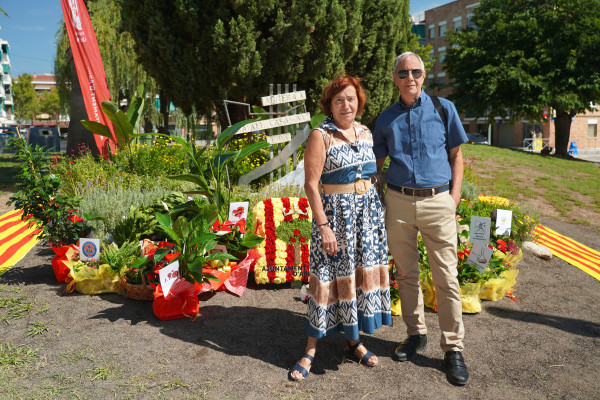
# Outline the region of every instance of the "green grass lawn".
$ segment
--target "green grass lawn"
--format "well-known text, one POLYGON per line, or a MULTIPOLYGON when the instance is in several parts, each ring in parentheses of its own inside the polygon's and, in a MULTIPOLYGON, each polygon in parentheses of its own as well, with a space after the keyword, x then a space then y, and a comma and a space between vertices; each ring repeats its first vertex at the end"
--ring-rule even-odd
POLYGON ((595 163, 579 160, 571 160, 511 149, 480 145, 467 145, 462 147, 466 162, 471 165, 476 176, 477 183, 485 194, 495 195, 505 197, 522 204, 527 204, 536 199, 541 200, 555 209, 562 216, 574 222, 583 223, 590 221, 578 218, 577 208, 584 208, 592 211, 600 217, 600 166, 595 163))

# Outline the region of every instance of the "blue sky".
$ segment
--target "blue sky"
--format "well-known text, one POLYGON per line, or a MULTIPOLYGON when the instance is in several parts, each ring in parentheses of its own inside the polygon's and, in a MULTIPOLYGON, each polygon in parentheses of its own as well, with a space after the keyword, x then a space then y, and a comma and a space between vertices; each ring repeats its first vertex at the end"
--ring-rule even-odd
MULTIPOLYGON (((34 74, 52 74, 56 48, 55 34, 63 17, 60 0, 0 0, 0 6, 9 16, 0 15, 0 38, 8 41, 10 47, 11 69, 11 77, 17 77, 23 73, 34 74)), ((442 1, 410 0, 410 14, 416 14, 447 3, 452 0, 442 1)))

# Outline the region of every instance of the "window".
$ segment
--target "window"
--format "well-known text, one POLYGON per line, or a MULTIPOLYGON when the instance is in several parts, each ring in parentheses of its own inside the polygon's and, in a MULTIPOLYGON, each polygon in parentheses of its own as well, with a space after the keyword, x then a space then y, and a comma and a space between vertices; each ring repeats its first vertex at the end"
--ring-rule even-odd
POLYGON ((437 83, 441 85, 445 84, 445 77, 446 73, 444 72, 437 74, 437 83))
POLYGON ((433 25, 429 25, 428 29, 429 31, 429 38, 431 39, 435 38, 435 25, 431 24, 433 25))
POLYGON ((443 63, 445 59, 446 47, 441 47, 439 48, 438 49, 438 61, 439 63, 443 63))
POLYGON ((587 137, 590 138, 596 138, 597 136, 597 120, 595 119, 591 120, 588 120, 588 128, 587 137))
POLYGON ((443 21, 438 24, 439 26, 439 37, 444 37, 447 35, 445 34, 446 28, 446 21, 443 21))
POLYGON ((454 25, 453 27, 456 32, 460 32, 462 27, 462 17, 458 16, 460 17, 455 17, 453 20, 454 25))

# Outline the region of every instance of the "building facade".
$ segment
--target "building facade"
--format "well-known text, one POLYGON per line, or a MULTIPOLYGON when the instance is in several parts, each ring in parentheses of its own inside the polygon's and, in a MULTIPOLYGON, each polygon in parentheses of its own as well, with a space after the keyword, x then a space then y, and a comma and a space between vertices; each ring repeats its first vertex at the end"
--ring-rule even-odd
MULTIPOLYGON (((436 57, 436 62, 427 74, 424 84, 428 93, 444 97, 448 96, 451 92, 451 88, 436 88, 437 85, 443 85, 449 83, 450 78, 444 70, 444 58, 449 45, 446 40, 448 31, 459 31, 468 27, 476 28, 472 20, 476 8, 480 3, 475 0, 456 0, 441 6, 427 10, 418 16, 413 16, 414 23, 423 26, 419 29, 413 29, 413 32, 424 32, 425 43, 433 46, 432 55, 436 57)), ((550 111, 543 115, 543 122, 520 120, 512 123, 497 116, 494 124, 489 125, 487 120, 474 118, 462 113, 461 119, 467 133, 480 133, 487 137, 491 132, 491 143, 496 146, 509 147, 526 147, 524 144, 535 135, 542 138, 547 146, 554 147, 555 129, 550 111)), ((571 128, 570 139, 579 150, 586 149, 600 149, 600 140, 598 136, 598 120, 600 120, 600 107, 596 104, 593 110, 573 117, 571 128)))
POLYGON ((16 125, 13 113, 13 103, 12 80, 10 74, 11 65, 10 62, 10 50, 8 42, 5 40, 0 39, 0 55, 1 59, 0 78, 0 125, 16 125))

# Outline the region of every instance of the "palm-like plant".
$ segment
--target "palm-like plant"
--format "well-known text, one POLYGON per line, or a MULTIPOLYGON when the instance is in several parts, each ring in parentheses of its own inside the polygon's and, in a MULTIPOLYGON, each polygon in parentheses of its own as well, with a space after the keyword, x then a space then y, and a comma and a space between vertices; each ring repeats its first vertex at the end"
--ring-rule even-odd
POLYGON ((229 127, 218 136, 215 143, 215 148, 214 152, 209 152, 207 147, 198 148, 193 141, 188 141, 183 138, 161 135, 175 141, 186 149, 193 167, 194 173, 176 175, 169 178, 190 182, 197 186, 188 194, 201 194, 207 197, 211 203, 216 204, 220 220, 225 219, 226 215, 225 207, 231 194, 231 187, 227 184, 227 199, 224 195, 223 187, 226 176, 226 167, 231 163, 235 164, 257 151, 270 146, 267 142, 261 142, 253 143, 234 151, 228 149, 228 142, 244 125, 258 121, 250 119, 235 124, 229 127), (204 172, 207 167, 209 180, 205 179, 204 172))

